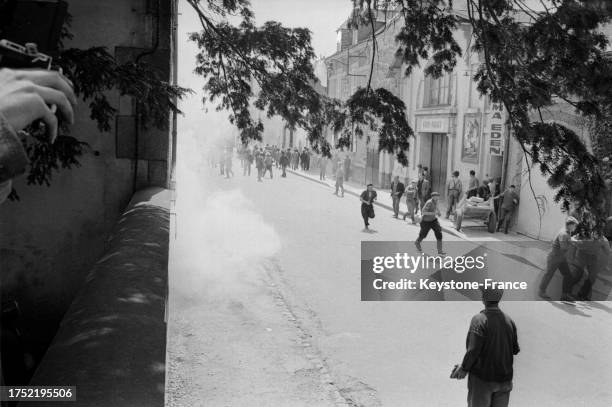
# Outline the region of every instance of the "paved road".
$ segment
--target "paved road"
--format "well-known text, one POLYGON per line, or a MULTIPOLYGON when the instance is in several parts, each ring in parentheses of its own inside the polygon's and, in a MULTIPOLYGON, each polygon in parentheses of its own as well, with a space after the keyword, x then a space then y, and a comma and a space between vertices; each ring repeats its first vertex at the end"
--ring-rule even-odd
MULTIPOLYGON (((483 307, 477 302, 360 302, 360 241, 365 240, 415 240, 417 228, 391 218, 391 213, 378 208, 373 226, 379 233, 363 234, 358 201, 355 197, 336 198, 327 187, 295 176, 257 182, 238 173, 234 179, 223 179, 201 165, 191 180, 179 180, 179 192, 189 203, 177 209, 177 240, 174 245, 170 269, 169 398, 174 405, 191 405, 180 402, 196 387, 203 388, 198 397, 206 397, 210 405, 243 405, 249 399, 252 405, 275 405, 279 391, 286 391, 286 405, 319 405, 345 403, 361 406, 462 406, 466 396, 466 382, 447 379, 452 366, 462 358, 467 326, 472 315, 483 307), (258 394, 246 399, 231 398, 233 391, 258 394), (198 355, 209 352, 207 360, 198 355), (241 335, 251 335, 252 343, 241 335)), ((612 382, 612 306, 609 302, 569 305, 559 302, 504 302, 503 307, 517 323, 522 351, 515 361, 515 389, 511 396, 513 406, 612 406, 612 391, 602 384, 612 382)), ((517 257, 503 256, 516 264, 520 273, 535 280, 540 270, 517 257)))

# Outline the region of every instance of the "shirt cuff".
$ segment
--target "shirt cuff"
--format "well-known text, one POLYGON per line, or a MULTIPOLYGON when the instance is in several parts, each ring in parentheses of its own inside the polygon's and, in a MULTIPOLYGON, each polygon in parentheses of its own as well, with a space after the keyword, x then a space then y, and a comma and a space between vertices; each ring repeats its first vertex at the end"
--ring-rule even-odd
POLYGON ((0 183, 2 183, 24 173, 27 165, 29 161, 26 152, 20 139, 4 117, 0 114, 0 183))

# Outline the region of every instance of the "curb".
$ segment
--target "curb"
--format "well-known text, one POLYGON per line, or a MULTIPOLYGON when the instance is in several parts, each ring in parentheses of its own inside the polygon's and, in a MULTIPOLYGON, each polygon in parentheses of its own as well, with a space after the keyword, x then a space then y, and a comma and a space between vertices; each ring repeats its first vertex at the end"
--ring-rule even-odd
MULTIPOLYGON (((299 173, 293 170, 286 169, 286 171, 296 175, 313 182, 323 185, 332 189, 332 185, 323 181, 318 180, 301 173, 299 173)), ((460 234, 455 230, 453 230, 444 225, 440 222, 441 229, 445 232, 449 234, 453 235, 464 240, 470 240, 464 235, 460 234)), ((380 207, 389 211, 393 212, 392 206, 382 203, 378 202, 374 202, 374 205, 380 207)), ((345 189, 345 194, 349 194, 359 198, 360 196, 359 194, 350 190, 345 189)))

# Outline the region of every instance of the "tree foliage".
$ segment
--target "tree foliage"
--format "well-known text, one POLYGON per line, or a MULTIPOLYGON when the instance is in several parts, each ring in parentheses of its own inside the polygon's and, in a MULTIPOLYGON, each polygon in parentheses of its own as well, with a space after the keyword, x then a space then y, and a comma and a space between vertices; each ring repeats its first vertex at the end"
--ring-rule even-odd
POLYGON ((549 185, 557 190, 556 199, 568 208, 570 203, 602 216, 605 187, 598 158, 586 148, 579 136, 562 124, 543 120, 541 111, 561 101, 572 106, 578 114, 596 121, 610 108, 612 100, 612 63, 605 53, 608 41, 600 31, 602 25, 610 22, 611 7, 607 2, 568 0, 542 0, 534 10, 531 2, 520 0, 468 0, 461 2, 463 10, 454 10, 452 1, 438 0, 353 0, 356 7, 393 8, 402 16, 404 26, 397 37, 399 52, 408 67, 405 73, 410 74, 412 68, 429 59, 431 63, 424 72, 435 77, 452 71, 463 51, 452 36, 459 24, 469 24, 473 39, 471 51, 478 53, 481 63, 474 78, 477 82, 479 91, 493 102, 503 104, 508 113, 512 132, 532 164, 536 164, 548 178, 549 185))
MULTIPOLYGON (((408 149, 408 139, 412 134, 405 115, 405 106, 401 100, 385 89, 371 89, 370 84, 356 92, 349 101, 341 102, 317 91, 315 87, 317 80, 313 68, 314 52, 312 48, 310 31, 303 28, 286 28, 277 22, 267 22, 260 27, 255 27, 249 3, 243 0, 189 0, 190 4, 199 16, 203 31, 191 34, 190 39, 196 42, 200 50, 196 58, 196 73, 206 78, 205 92, 209 101, 218 101, 218 109, 230 111, 230 122, 237 125, 244 143, 251 139, 260 140, 264 125, 250 115, 252 106, 265 112, 270 117, 276 115, 281 117, 292 130, 299 126, 306 131, 311 148, 329 157, 333 147, 345 147, 351 144, 353 132, 358 136, 363 136, 364 127, 378 133, 380 150, 398 154, 398 158, 404 164, 408 163, 404 151, 408 149), (327 127, 340 134, 338 145, 331 146, 324 136, 327 127), (227 17, 233 17, 238 23, 230 24, 227 17)), ((355 18, 362 18, 361 23, 372 24, 357 14, 355 18)), ((360 24, 356 19, 353 24, 360 24)))

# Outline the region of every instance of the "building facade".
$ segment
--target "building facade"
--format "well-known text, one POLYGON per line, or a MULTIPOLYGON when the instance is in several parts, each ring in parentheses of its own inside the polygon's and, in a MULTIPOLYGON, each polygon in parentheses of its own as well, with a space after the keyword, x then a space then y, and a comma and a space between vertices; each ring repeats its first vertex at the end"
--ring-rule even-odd
MULTIPOLYGON (((400 165, 391 154, 378 152, 378 141, 376 135, 366 133, 362 138, 354 136, 349 153, 352 157, 351 181, 364 184, 371 182, 378 187, 387 187, 392 176, 398 175, 407 181, 418 177, 418 164, 428 167, 432 188, 446 198, 446 186, 452 172, 457 170, 466 190, 470 170, 474 171, 478 179, 496 179, 503 188, 514 184, 520 192, 521 201, 512 225, 518 233, 545 240, 551 240, 566 216, 554 199, 555 191, 550 188, 538 168, 527 168, 527 160, 521 148, 512 138, 503 105, 491 103, 478 92, 473 77, 482 61, 478 54, 471 52, 472 30, 464 12, 455 10, 460 22, 453 36, 464 51, 453 71, 435 79, 425 75, 424 71, 432 61, 422 61, 420 66, 414 67, 410 76, 404 76, 405 66, 394 56, 398 47, 395 38, 403 20, 392 13, 378 18, 376 31, 377 47, 372 76, 372 88, 384 87, 405 101, 408 120, 415 136, 407 153, 409 162, 407 168, 400 165)), ((338 29, 337 52, 326 59, 329 96, 345 101, 361 86, 366 85, 370 69, 372 47, 371 34, 366 28, 350 28, 346 22, 338 29)), ((544 120, 557 122, 571 129, 581 136, 588 149, 592 148, 585 121, 569 106, 560 103, 546 110, 544 120)), ((609 25, 602 30, 612 38, 609 25)))

